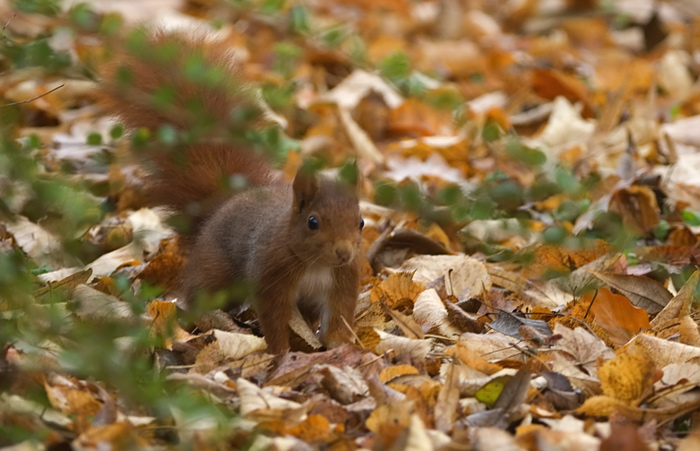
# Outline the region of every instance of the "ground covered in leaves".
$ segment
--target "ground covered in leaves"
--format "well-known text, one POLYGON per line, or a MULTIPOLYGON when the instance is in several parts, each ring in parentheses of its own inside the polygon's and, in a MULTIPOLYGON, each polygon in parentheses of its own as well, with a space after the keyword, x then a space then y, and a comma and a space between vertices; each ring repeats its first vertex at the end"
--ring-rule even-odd
POLYGON ((138 447, 216 449, 527 449, 699 449, 700 359, 698 240, 700 228, 700 6, 692 0, 424 1, 393 0, 277 1, 100 1, 64 6, 52 1, 19 0, 0 5, 0 21, 5 25, 0 50, 0 445, 23 449, 132 449, 138 447), (135 141, 94 100, 96 66, 113 36, 157 16, 164 27, 203 27, 238 50, 245 76, 258 86, 284 132, 254 137, 278 155, 280 171, 290 176, 303 159, 320 155, 332 168, 354 157, 362 173, 363 246, 366 259, 354 330, 356 343, 325 351, 304 321, 293 321, 294 351, 281 356, 267 354, 251 311, 239 314, 239 330, 186 331, 172 301, 186 256, 162 209, 143 208, 142 174, 128 151, 135 141))

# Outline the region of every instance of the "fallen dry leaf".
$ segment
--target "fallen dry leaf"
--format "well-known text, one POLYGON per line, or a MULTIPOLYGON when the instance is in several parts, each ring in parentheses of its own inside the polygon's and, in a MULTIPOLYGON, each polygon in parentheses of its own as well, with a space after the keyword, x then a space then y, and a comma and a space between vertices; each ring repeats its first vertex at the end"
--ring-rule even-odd
POLYGON ((684 317, 691 313, 691 306, 697 303, 697 286, 700 279, 700 271, 695 271, 692 275, 681 288, 676 296, 675 295, 651 322, 651 326, 656 328, 661 324, 665 323, 672 319, 684 317))
POLYGON ((413 274, 405 272, 399 272, 391 275, 380 284, 374 287, 370 296, 371 302, 376 303, 381 301, 386 303, 388 307, 401 306, 406 302, 408 302, 412 305, 423 289, 423 284, 419 283, 413 282, 413 274))
POLYGON ((422 292, 416 299, 413 313, 413 317, 418 324, 420 324, 424 331, 448 337, 455 337, 460 335, 460 331, 451 325, 448 319, 448 312, 438 294, 434 289, 429 289, 422 292))
POLYGON ((602 363, 597 370, 603 392, 607 396, 620 400, 629 405, 636 405, 651 392, 654 381, 654 374, 655 368, 654 363, 646 354, 642 348, 632 347, 624 350, 613 358, 602 363))
POLYGON ((668 303, 671 300, 672 296, 664 287, 654 280, 644 277, 605 273, 598 271, 590 271, 597 277, 622 293, 636 306, 644 309, 651 314, 657 313, 663 309, 668 303))
POLYGON ((591 293, 582 299, 583 303, 594 301, 591 306, 591 311, 595 316, 594 323, 606 331, 608 337, 614 345, 619 346, 623 345, 640 332, 651 328, 648 314, 645 310, 633 306, 627 298, 621 295, 613 294, 608 288, 600 288, 595 295, 591 293))
POLYGON ((450 293, 460 299, 477 298, 486 294, 491 289, 492 283, 485 265, 475 258, 466 256, 455 256, 439 255, 437 256, 420 256, 407 260, 402 267, 404 271, 414 271, 413 280, 419 283, 427 284, 441 277, 445 277, 445 285, 450 287, 450 293))

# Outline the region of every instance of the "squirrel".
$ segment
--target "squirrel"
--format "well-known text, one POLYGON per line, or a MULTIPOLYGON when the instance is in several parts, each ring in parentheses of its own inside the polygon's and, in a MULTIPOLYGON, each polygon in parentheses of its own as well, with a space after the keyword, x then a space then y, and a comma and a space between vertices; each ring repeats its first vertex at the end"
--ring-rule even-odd
POLYGON ((362 221, 358 203, 357 186, 309 171, 303 164, 290 184, 280 181, 268 160, 254 150, 252 144, 243 140, 224 139, 231 129, 239 138, 248 127, 259 127, 261 104, 241 74, 240 66, 225 43, 213 40, 204 33, 143 30, 130 37, 131 51, 119 50, 115 59, 102 70, 99 96, 103 105, 131 132, 144 128, 152 134, 175 129, 179 135, 176 145, 150 143, 141 153, 148 171, 145 189, 149 202, 166 206, 176 213, 192 219, 192 226, 185 234, 189 249, 178 301, 184 309, 192 309, 196 303, 237 283, 251 283, 253 288, 249 300, 256 314, 270 353, 285 352, 289 347, 288 323, 295 303, 310 324, 320 323, 320 341, 329 349, 351 340, 355 309, 360 287, 362 221))

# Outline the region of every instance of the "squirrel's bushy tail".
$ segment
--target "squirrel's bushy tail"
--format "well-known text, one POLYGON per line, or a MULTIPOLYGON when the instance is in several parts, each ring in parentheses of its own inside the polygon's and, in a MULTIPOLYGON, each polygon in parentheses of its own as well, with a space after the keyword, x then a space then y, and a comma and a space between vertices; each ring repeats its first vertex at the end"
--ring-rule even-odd
POLYGON ((129 36, 112 61, 99 71, 102 79, 98 95, 101 103, 131 131, 146 128, 151 139, 141 153, 149 171, 146 187, 149 203, 169 206, 192 221, 195 226, 190 231, 232 193, 242 179, 250 185, 265 185, 274 182, 273 171, 264 159, 240 138, 248 128, 259 126, 263 118, 261 103, 242 79, 232 51, 224 42, 211 40, 205 34, 196 32, 174 33, 157 30, 137 30, 129 36))

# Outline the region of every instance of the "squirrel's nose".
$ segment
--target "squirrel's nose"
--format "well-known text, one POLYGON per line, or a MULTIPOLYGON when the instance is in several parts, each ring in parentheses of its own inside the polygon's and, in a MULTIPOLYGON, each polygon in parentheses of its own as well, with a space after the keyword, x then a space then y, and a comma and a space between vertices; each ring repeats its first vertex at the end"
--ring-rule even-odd
POLYGON ((335 254, 341 264, 345 264, 351 260, 353 255, 352 248, 348 246, 340 246, 342 247, 337 247, 335 250, 335 254))

